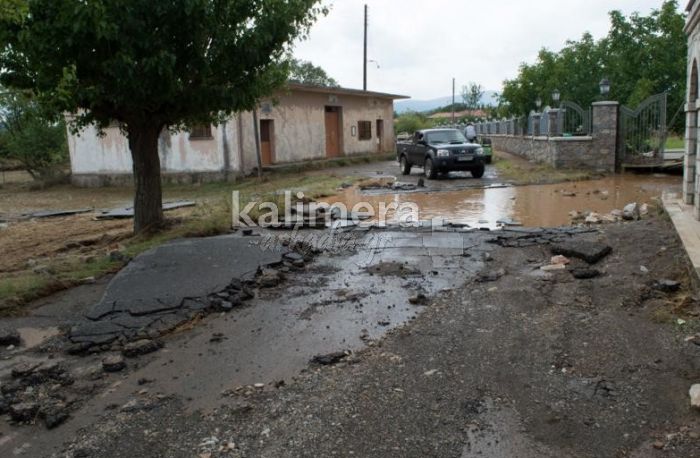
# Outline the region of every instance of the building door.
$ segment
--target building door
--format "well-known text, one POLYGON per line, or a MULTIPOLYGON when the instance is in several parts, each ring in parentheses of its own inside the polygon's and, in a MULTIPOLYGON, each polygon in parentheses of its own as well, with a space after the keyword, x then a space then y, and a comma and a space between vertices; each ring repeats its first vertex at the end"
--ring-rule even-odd
POLYGON ((273 164, 274 160, 273 141, 273 120, 261 120, 260 125, 261 158, 263 167, 273 164))
POLYGON ((383 120, 379 119, 381 120, 376 120, 376 124, 377 146, 377 150, 378 154, 383 152, 384 129, 384 124, 383 120))
POLYGON ((340 107, 333 107, 327 106, 325 109, 325 122, 326 144, 326 157, 337 157, 341 155, 341 151, 340 134, 341 130, 340 123, 340 107))

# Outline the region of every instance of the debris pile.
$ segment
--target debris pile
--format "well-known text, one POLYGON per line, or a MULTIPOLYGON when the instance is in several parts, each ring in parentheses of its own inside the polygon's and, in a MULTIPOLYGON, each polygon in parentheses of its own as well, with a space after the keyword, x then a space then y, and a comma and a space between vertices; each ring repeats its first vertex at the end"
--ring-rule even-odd
POLYGON ((63 365, 57 362, 50 362, 46 363, 26 363, 15 366, 12 370, 10 380, 4 380, 0 386, 0 414, 9 414, 11 420, 16 424, 34 423, 40 419, 50 429, 57 427, 68 418, 72 403, 67 397, 64 392, 65 387, 71 385, 75 382, 63 365))

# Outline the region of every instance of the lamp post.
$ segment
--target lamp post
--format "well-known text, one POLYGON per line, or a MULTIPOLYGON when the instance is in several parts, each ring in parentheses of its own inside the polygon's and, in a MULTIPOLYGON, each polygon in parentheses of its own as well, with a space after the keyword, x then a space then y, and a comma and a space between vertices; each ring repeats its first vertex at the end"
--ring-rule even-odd
POLYGON ((540 97, 538 97, 535 102, 536 106, 539 112, 540 107, 541 109, 542 101, 540 97))
POLYGON ((599 82, 600 93, 603 98, 607 97, 609 95, 610 91, 611 84, 608 78, 604 78, 599 82))
POLYGON ((551 95, 554 103, 555 107, 557 107, 559 103, 561 95, 560 91, 558 89, 554 89, 551 95))

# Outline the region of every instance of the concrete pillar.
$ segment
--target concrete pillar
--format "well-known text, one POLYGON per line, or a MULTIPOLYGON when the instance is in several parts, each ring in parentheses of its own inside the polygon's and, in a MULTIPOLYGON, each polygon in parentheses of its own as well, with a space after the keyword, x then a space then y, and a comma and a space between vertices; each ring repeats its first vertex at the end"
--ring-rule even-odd
POLYGON ((686 131, 685 135, 686 149, 684 157, 684 169, 683 192, 684 203, 691 205, 695 203, 696 185, 696 164, 697 158, 698 118, 695 102, 686 103, 686 131))
POLYGON ((539 136, 541 135, 540 130, 540 120, 541 114, 537 113, 532 115, 532 124, 533 122, 532 136, 539 136))
POLYGON ((617 138, 619 107, 619 103, 614 101, 601 101, 592 104, 592 115, 591 136, 593 137, 594 145, 597 154, 601 156, 597 162, 602 165, 605 171, 613 172, 617 167, 617 138))
POLYGON ((550 109, 548 113, 549 118, 548 122, 549 132, 546 134, 551 137, 555 137, 560 136, 559 128, 558 123, 559 109, 550 109))

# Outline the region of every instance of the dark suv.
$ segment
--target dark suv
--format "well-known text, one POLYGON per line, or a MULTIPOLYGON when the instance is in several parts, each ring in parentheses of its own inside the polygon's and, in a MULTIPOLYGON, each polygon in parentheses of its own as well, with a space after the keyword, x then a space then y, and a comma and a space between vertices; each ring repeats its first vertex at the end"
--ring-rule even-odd
POLYGON ((484 157, 484 150, 481 145, 468 142, 462 132, 456 129, 425 129, 415 133, 410 141, 397 142, 397 158, 400 162, 402 175, 410 175, 411 167, 416 166, 422 167, 427 178, 432 179, 436 178, 438 173, 445 174, 451 171, 470 171, 473 177, 481 178, 485 172, 484 157))

